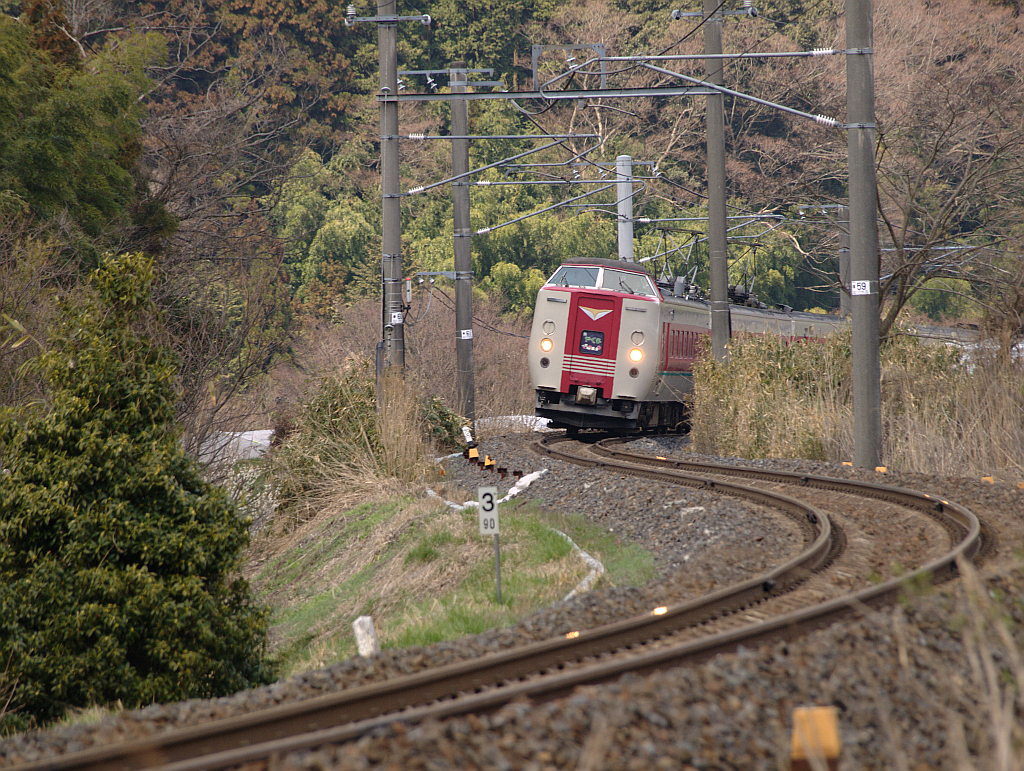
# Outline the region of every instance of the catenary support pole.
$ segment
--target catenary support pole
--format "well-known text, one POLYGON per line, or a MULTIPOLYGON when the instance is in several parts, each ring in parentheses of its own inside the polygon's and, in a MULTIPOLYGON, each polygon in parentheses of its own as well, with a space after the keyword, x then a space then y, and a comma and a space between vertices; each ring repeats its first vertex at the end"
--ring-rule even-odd
POLYGON ((383 368, 394 367, 405 368, 404 318, 401 289, 402 273, 399 168, 397 56, 397 27, 396 0, 378 0, 378 29, 381 103, 380 108, 382 183, 382 242, 382 346, 383 368))
MULTIPOLYGON (((712 354, 716 361, 723 362, 728 359, 728 346, 731 335, 731 322, 728 298, 727 229, 724 124, 724 98, 722 92, 716 92, 705 97, 706 106, 707 180, 709 220, 709 254, 712 354)), ((708 57, 722 54, 722 16, 718 11, 720 0, 703 0, 703 13, 708 19, 704 25, 705 53, 708 57)), ((724 85, 722 59, 708 58, 705 65, 706 79, 714 85, 724 85)))
POLYGON ((616 187, 617 209, 618 239, 618 255, 620 260, 634 262, 633 234, 634 230, 633 217, 633 186, 632 157, 628 155, 621 155, 616 157, 616 187))
POLYGON ((874 110, 872 11, 872 0, 845 0, 847 67, 850 263, 850 286, 852 317, 852 345, 854 416, 854 462, 857 467, 874 468, 880 464, 881 448, 881 409, 879 343, 879 261, 876 202, 875 152, 876 130, 874 110))
POLYGON ((840 301, 840 317, 847 318, 851 317, 851 298, 849 293, 850 285, 850 240, 849 217, 849 207, 841 204, 837 209, 836 222, 839 232, 838 270, 840 287, 839 291, 840 301))
MULTIPOLYGON (((457 406, 459 413, 473 423, 475 419, 472 304, 472 279, 469 178, 458 176, 469 173, 469 139, 452 139, 452 170, 455 180, 452 184, 454 256, 456 306, 457 406)), ((451 128, 453 137, 468 137, 468 100, 454 98, 451 102, 451 128)), ((466 62, 456 61, 450 64, 450 84, 452 94, 467 93, 466 62)))

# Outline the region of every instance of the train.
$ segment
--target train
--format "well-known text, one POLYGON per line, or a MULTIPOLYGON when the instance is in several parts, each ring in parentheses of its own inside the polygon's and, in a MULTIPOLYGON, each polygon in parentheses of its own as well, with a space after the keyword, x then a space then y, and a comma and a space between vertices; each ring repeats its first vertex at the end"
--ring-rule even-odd
MULTIPOLYGON (((590 258, 564 261, 539 290, 531 328, 528 361, 537 417, 547 419, 551 428, 564 428, 571 435, 582 429, 599 429, 613 433, 677 431, 688 426, 687 395, 693 392, 693 363, 710 348, 711 304, 703 292, 684 277, 658 281, 642 264, 619 260, 590 258)), ((786 306, 767 307, 743 287, 729 286, 730 335, 774 335, 789 341, 824 338, 849 324, 838 316, 794 311, 786 306)))

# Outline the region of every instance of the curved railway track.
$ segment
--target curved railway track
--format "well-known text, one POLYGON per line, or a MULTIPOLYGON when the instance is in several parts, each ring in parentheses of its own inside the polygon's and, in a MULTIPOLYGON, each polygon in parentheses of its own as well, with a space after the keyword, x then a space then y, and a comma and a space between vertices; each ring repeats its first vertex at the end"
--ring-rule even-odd
POLYGON ((677 665, 702 661, 716 654, 777 639, 790 638, 873 606, 893 601, 906 580, 942 581, 956 574, 958 560, 975 558, 981 547, 981 524, 967 508, 925 493, 855 481, 636 455, 614 448, 614 439, 587 445, 556 434, 537 443, 536 450, 569 461, 735 496, 780 510, 798 522, 805 542, 797 555, 767 573, 703 597, 603 626, 386 681, 116 745, 97 746, 85 751, 12 767, 18 771, 134 771, 141 768, 186 771, 229 768, 250 763, 265 763, 288 752, 347 741, 398 720, 408 722, 495 710, 521 696, 537 701, 565 696, 581 685, 609 682, 628 672, 642 674, 677 665), (949 533, 949 548, 941 555, 903 575, 819 602, 809 580, 840 559, 844 539, 827 512, 764 484, 835 492, 907 507, 936 522, 949 533))

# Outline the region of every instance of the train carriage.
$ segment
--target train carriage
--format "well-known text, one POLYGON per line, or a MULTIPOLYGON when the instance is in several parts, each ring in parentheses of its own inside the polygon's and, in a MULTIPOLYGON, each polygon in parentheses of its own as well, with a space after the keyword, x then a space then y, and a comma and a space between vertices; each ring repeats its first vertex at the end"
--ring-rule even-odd
MULTIPOLYGON (((607 259, 582 259, 564 262, 539 291, 530 338, 528 363, 536 398, 535 414, 573 432, 583 427, 622 431, 680 428, 686 421, 685 396, 693 391, 692 368, 711 332, 710 304, 679 278, 670 285, 660 284, 639 264, 607 259)), ((823 337, 846 323, 836 317, 743 305, 729 306, 733 334, 771 334, 789 340, 823 337)))

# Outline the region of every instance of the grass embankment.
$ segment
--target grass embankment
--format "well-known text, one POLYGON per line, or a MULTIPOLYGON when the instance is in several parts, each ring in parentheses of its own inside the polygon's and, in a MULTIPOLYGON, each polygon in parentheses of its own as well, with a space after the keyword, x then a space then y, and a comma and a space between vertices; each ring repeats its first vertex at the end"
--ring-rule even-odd
POLYGON ((254 540, 246 573, 259 599, 273 608, 271 648, 280 660, 282 675, 311 670, 357 654, 351 625, 359 615, 373 616, 384 648, 433 643, 512 624, 534 611, 558 601, 577 586, 590 570, 561 533, 602 562, 606 571, 598 585, 643 585, 653 577, 653 558, 639 547, 622 545, 580 517, 542 510, 514 500, 500 506, 501 602, 497 602, 493 537, 480 537, 477 510, 456 511, 426 492, 433 485, 446 498, 464 500, 467 494, 444 488, 435 459, 459 433, 457 419, 432 400, 419 399, 402 380, 383 383, 386 410, 377 411, 372 371, 357 367, 322 380, 305 405, 289 440, 270 457, 266 477, 278 491, 282 506, 254 540))
POLYGON ((261 556, 250 565, 249 576, 258 597, 274 609, 272 647, 287 675, 320 667, 357 654, 351 624, 359 615, 373 616, 383 648, 427 644, 510 625, 534 611, 561 600, 588 574, 588 568, 557 529, 606 566, 601 585, 643 585, 653 576, 653 560, 640 548, 617 544, 614 539, 578 517, 567 516, 512 502, 500 506, 501 602, 497 603, 493 538, 479 536, 476 510, 455 511, 433 499, 405 496, 384 498, 308 521, 291 532, 262 537, 254 548, 261 556))

